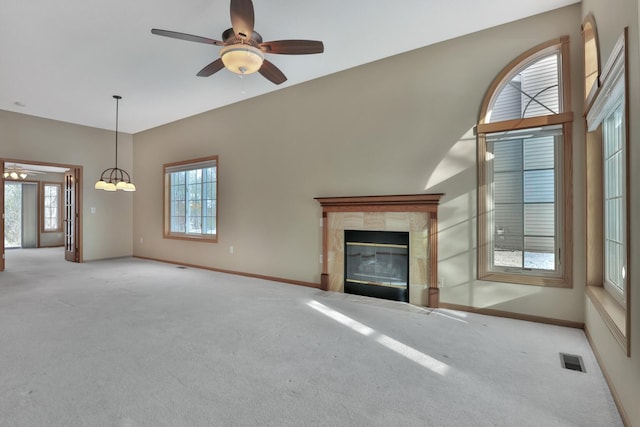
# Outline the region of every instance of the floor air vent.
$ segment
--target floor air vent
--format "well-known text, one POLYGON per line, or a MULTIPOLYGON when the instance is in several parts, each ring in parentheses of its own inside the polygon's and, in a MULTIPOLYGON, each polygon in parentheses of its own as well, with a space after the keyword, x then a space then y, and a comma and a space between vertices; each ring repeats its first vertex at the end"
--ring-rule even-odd
POLYGON ((582 372, 586 372, 584 366, 583 361, 581 356, 560 353, 561 364, 563 368, 571 370, 582 372))

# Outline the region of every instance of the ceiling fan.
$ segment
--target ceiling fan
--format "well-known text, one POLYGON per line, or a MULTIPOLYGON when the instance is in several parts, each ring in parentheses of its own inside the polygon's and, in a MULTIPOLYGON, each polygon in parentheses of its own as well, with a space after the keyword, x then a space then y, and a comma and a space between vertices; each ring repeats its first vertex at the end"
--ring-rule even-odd
POLYGON ((152 34, 190 41, 221 46, 220 57, 207 65, 197 73, 197 76, 208 77, 225 67, 235 73, 243 75, 259 72, 263 76, 275 84, 281 84, 287 80, 286 76, 272 63, 264 58, 264 53, 297 55, 322 53, 324 49, 323 43, 319 41, 307 40, 284 40, 263 42, 262 36, 254 30, 254 8, 251 0, 230 0, 230 11, 232 28, 225 30, 222 34, 222 41, 194 35, 159 29, 151 29, 152 34))
POLYGON ((3 177, 6 179, 17 180, 22 179, 22 180, 26 179, 30 175, 46 174, 46 172, 36 170, 28 169, 25 165, 15 164, 17 163, 11 164, 6 163, 4 167, 3 177))

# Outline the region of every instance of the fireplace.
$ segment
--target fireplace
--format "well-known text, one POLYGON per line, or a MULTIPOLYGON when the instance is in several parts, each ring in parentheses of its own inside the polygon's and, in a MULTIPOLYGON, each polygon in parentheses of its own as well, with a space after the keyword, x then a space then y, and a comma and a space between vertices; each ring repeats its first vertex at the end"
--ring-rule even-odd
POLYGON ((373 231, 345 230, 344 235, 345 246, 344 251, 344 292, 405 302, 409 302, 409 232, 373 231))
MULTIPOLYGON (((409 303, 420 306, 438 307, 439 296, 438 281, 438 223, 437 219, 438 205, 443 194, 434 194, 340 197, 321 197, 315 198, 322 206, 323 243, 321 261, 323 265, 320 288, 327 291, 338 292, 346 292, 345 288, 357 287, 358 283, 345 284, 346 255, 345 230, 379 231, 408 233, 408 259, 406 295, 409 303)), ((376 285, 365 284, 368 290, 376 285)), ((404 292, 395 290, 396 294, 404 292)), ((375 280, 365 280, 371 282, 375 280)))

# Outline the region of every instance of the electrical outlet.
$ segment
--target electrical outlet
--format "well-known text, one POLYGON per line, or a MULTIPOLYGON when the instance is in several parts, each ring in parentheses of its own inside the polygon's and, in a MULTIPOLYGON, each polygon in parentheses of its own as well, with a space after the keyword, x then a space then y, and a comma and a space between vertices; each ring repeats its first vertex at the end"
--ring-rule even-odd
POLYGON ((229 253, 232 254, 234 253, 234 246, 229 246, 229 253))
POLYGON ((140 237, 140 243, 141 245, 145 242, 144 241, 143 237, 140 237))
POLYGON ((444 286, 444 277, 440 276, 438 280, 438 288, 443 288, 444 286))

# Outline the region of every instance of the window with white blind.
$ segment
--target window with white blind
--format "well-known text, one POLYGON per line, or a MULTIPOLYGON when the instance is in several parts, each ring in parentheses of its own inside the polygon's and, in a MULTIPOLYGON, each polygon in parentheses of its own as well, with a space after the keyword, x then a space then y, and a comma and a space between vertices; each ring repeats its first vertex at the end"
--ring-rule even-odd
POLYGON ((569 94, 565 79, 568 74, 567 52, 568 38, 564 37, 536 47, 517 58, 502 71, 490 87, 483 103, 477 131, 478 139, 479 182, 478 195, 478 275, 479 279, 538 285, 571 286, 571 258, 567 243, 570 239, 571 231, 567 220, 571 214, 571 172, 570 167, 572 114, 569 108, 569 94))
POLYGON ((218 156, 214 156, 187 161, 165 164, 164 169, 165 206, 164 213, 164 237, 170 238, 191 239, 213 242, 217 241, 217 180, 218 156))

